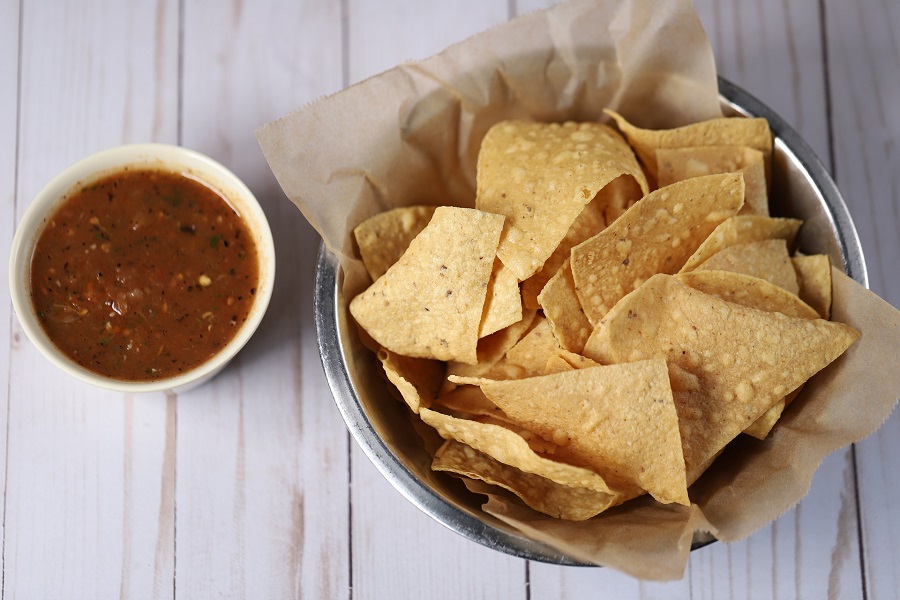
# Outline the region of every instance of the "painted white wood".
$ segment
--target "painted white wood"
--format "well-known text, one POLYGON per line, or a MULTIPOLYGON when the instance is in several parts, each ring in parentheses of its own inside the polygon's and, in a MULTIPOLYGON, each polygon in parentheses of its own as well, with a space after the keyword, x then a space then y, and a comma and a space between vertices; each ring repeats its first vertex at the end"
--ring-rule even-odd
MULTIPOLYGON (((841 2, 826 2, 829 77, 832 103, 832 122, 834 134, 835 175, 859 232, 866 258, 871 288, 895 306, 900 306, 900 285, 897 263, 900 253, 900 158, 897 145, 900 138, 900 116, 896 108, 896 100, 900 95, 900 49, 896 32, 900 24, 900 6, 893 2, 867 0, 851 5, 841 2)), ((896 500, 900 495, 900 475, 895 460, 900 453, 900 414, 895 413, 875 435, 857 445, 858 477, 867 597, 873 599, 900 598, 900 508, 896 500)))
POLYGON ((325 383, 317 351, 312 311, 314 268, 319 240, 294 206, 284 198, 255 141, 253 129, 317 97, 342 87, 339 3, 322 2, 239 3, 228 6, 212 1, 186 3, 183 28, 183 144, 212 156, 236 172, 249 185, 262 204, 273 229, 278 260, 276 289, 267 315, 251 342, 228 368, 211 383, 178 398, 177 559, 176 597, 183 598, 232 597, 236 598, 345 597, 349 592, 348 483, 347 434, 325 383))
MULTIPOLYGON (((165 484, 166 402, 161 396, 134 399, 90 389, 57 371, 31 347, 14 320, 9 368, 9 418, 4 561, 4 596, 22 597, 171 597, 174 551, 171 518, 174 506, 165 484)), ((20 124, 17 205, 5 205, 9 219, 21 213, 39 187, 64 166, 95 150, 138 138, 175 140, 177 16, 173 6, 127 6, 114 2, 77 6, 22 2, 20 124)))

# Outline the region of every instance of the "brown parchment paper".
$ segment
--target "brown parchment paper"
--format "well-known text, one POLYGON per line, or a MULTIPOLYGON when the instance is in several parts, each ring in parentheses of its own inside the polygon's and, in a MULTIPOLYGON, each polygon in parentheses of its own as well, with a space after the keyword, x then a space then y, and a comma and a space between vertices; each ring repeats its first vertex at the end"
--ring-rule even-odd
MULTIPOLYGON (((360 221, 382 210, 412 204, 474 205, 475 167, 480 141, 491 124, 509 117, 550 121, 599 119, 607 106, 643 127, 672 127, 721 115, 712 51, 689 0, 579 0, 518 18, 464 41, 429 59, 402 65, 296 111, 257 130, 258 141, 280 185, 338 257, 344 272, 343 294, 349 299, 371 283, 355 253, 351 232, 360 221)), ((694 532, 711 532, 724 542, 745 537, 796 504, 808 491, 812 475, 829 452, 871 434, 888 416, 900 392, 893 366, 900 339, 900 313, 836 270, 833 319, 852 324, 863 336, 843 357, 811 381, 767 440, 737 439, 691 489, 692 507, 664 506, 647 499, 635 500, 581 524, 561 521, 533 512, 511 496, 468 483, 469 489, 489 496, 484 511, 577 560, 614 567, 641 578, 662 580, 682 577, 694 532)), ((418 474, 437 488, 444 485, 428 472, 418 474)))

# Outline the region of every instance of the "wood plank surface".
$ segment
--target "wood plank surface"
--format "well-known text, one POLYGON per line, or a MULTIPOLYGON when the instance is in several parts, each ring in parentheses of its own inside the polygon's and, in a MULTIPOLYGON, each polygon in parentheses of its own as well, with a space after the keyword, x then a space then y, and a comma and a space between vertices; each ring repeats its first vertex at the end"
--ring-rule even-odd
MULTIPOLYGON (((900 599, 900 477, 892 461, 900 452, 900 416, 894 415, 875 436, 829 457, 817 473, 807 498, 776 521, 737 544, 714 544, 692 554, 684 580, 667 583, 641 582, 610 569, 561 567, 522 560, 484 548, 448 530, 411 505, 383 478, 349 437, 324 379, 315 338, 312 297, 318 235, 282 195, 252 135, 257 126, 406 60, 423 58, 508 18, 553 4, 552 0, 379 1, 375 0, 268 0, 257 2, 83 0, 60 4, 31 0, 0 0, 0 198, 7 217, 0 226, 0 242, 9 247, 14 226, 39 188, 69 163, 109 145, 148 141, 175 142, 208 154, 236 172, 258 196, 272 226, 279 264, 275 295, 259 331, 229 367, 209 384, 185 394, 121 395, 83 385, 52 367, 24 336, 7 300, 0 321, 7 343, 0 350, 0 416, 3 505, 0 598, 562 598, 839 598, 900 599)), ((694 1, 722 74, 766 103, 799 131, 834 174, 862 238, 873 290, 900 307, 900 184, 900 114, 893 108, 900 93, 900 6, 887 0, 694 1)))

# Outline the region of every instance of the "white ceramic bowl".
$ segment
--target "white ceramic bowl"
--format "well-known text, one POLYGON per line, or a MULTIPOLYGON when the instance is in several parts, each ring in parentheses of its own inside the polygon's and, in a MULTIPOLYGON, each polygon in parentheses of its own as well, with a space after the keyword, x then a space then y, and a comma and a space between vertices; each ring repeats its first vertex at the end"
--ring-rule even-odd
POLYGON ((267 220, 256 198, 241 180, 221 164, 199 153, 181 147, 162 144, 140 144, 116 147, 92 155, 77 162, 52 179, 33 199, 15 233, 10 259, 9 282, 13 305, 23 329, 36 348, 58 367, 77 378, 97 386, 123 392, 185 391, 210 379, 224 367, 250 339, 263 317, 272 294, 275 270, 275 254, 272 236, 267 220), (189 371, 174 377, 150 381, 127 381, 106 377, 84 368, 65 355, 50 339, 38 320, 31 298, 30 266, 34 248, 48 220, 69 196, 83 187, 126 166, 189 174, 203 181, 218 191, 239 213, 250 231, 256 244, 259 263, 259 280, 254 302, 248 318, 228 344, 208 361, 189 371))

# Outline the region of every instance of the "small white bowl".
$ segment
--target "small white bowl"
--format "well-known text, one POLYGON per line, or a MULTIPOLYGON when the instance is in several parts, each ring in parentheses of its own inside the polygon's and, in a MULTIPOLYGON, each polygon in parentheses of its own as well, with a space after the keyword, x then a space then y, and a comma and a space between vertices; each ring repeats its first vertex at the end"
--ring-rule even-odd
POLYGON ((221 164, 202 154, 180 147, 162 144, 140 144, 115 147, 84 158, 54 177, 35 197, 25 213, 15 233, 10 259, 9 282, 13 305, 23 329, 36 348, 59 368, 79 379, 97 386, 122 392, 185 391, 209 380, 225 366, 249 340, 264 316, 273 290, 275 270, 275 254, 272 236, 267 220, 256 198, 241 180, 221 164), (48 220, 69 196, 83 187, 126 166, 130 168, 156 169, 188 174, 205 182, 220 193, 242 217, 255 241, 259 263, 259 280, 254 302, 247 319, 232 339, 208 361, 185 373, 172 377, 149 381, 129 381, 106 377, 84 368, 61 352, 50 339, 38 320, 31 298, 31 261, 35 246, 48 220))

